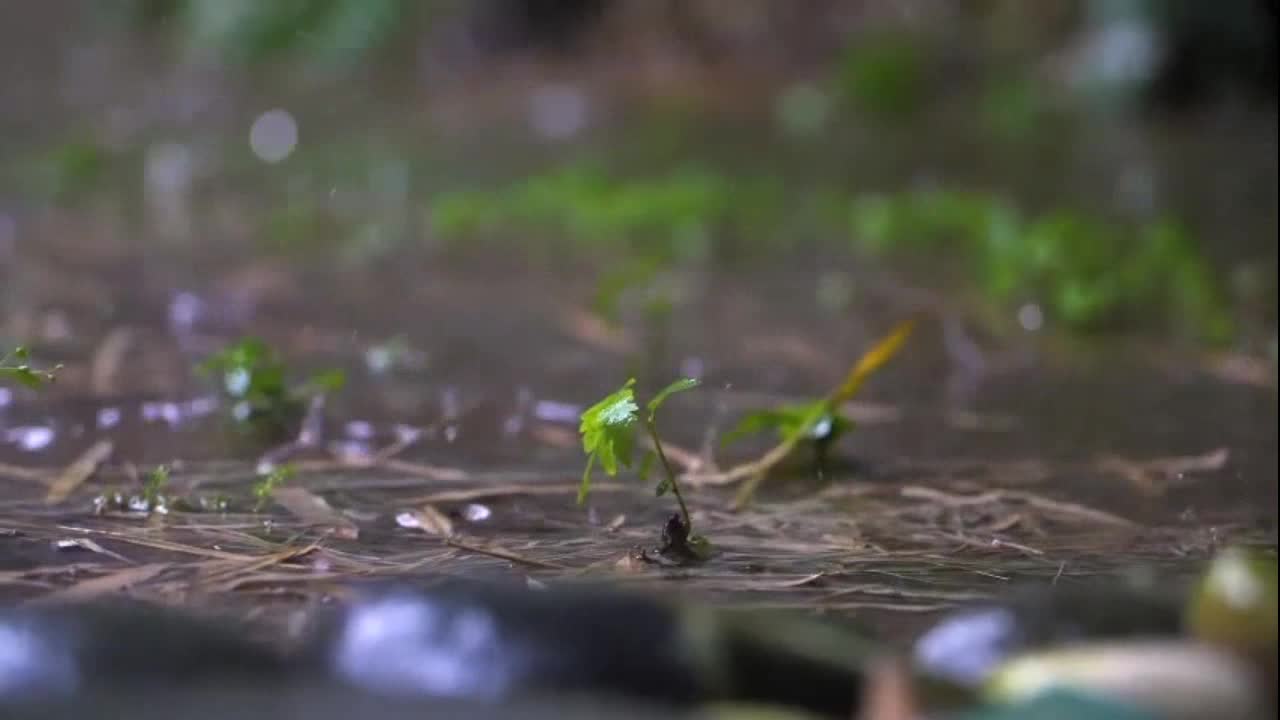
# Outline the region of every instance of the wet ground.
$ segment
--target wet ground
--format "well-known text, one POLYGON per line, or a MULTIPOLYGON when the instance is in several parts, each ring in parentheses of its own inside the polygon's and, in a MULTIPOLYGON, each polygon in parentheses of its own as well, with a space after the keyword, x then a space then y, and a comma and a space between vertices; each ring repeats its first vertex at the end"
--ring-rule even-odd
MULTIPOLYGON (((625 124, 590 131, 577 146, 553 142, 520 123, 527 98, 516 85, 468 95, 453 88, 431 103, 361 88, 331 106, 299 89, 271 92, 198 76, 180 95, 112 49, 85 46, 78 67, 98 61, 119 97, 67 83, 65 67, 37 66, 63 94, 10 118, 2 155, 12 168, 85 125, 123 157, 72 198, 42 196, 10 172, 0 197, 0 338, 32 344, 41 364, 63 363, 56 385, 42 390, 0 387, 0 596, 8 600, 129 593, 163 602, 234 609, 288 628, 289 610, 309 608, 352 578, 391 577, 430 583, 452 575, 479 575, 535 584, 600 579, 747 606, 786 606, 852 615, 898 640, 941 610, 1022 582, 1063 583, 1149 564, 1180 577, 1226 542, 1275 544, 1277 400, 1273 365, 1249 352, 1210 354, 1155 338, 1072 341, 1054 328, 991 332, 988 312, 959 289, 932 290, 941 272, 928 262, 887 266, 820 245, 674 272, 675 310, 661 327, 635 312, 611 328, 589 310, 604 257, 539 253, 534 237, 499 246, 442 247, 421 221, 425 198, 457 181, 518 175, 581 147, 625 148, 637 132, 625 124), (718 548, 712 560, 697 568, 663 569, 628 561, 633 547, 653 543, 670 506, 628 474, 600 485, 584 508, 573 502, 583 462, 577 434, 578 412, 635 372, 651 388, 678 374, 700 377, 705 389, 673 400, 661 424, 686 471, 750 459, 764 444, 719 449, 716 436, 748 409, 819 395, 878 337, 917 311, 925 318, 908 348, 848 409, 860 427, 839 446, 836 467, 822 482, 802 472, 770 483, 759 501, 740 513, 728 510, 732 487, 689 487, 695 522, 718 548), (303 497, 254 512, 251 488, 266 450, 228 439, 216 387, 191 372, 207 354, 248 333, 273 343, 299 373, 333 366, 347 370, 347 388, 328 398, 320 439, 290 456, 303 497), (100 495, 136 493, 154 464, 170 466, 172 495, 229 499, 226 510, 156 513, 93 509, 100 495), (254 117, 275 106, 294 107, 303 136, 296 156, 279 165, 262 163, 244 147, 254 117), (268 231, 277 206, 317 202, 328 211, 281 246, 268 231), (835 308, 818 290, 834 283, 852 290, 835 308), (59 484, 86 452, 89 470, 59 484), (329 507, 299 511, 319 496, 329 507), (169 169, 182 181, 155 181, 169 169)), ((847 145, 793 151, 751 121, 686 127, 671 154, 701 146, 712 161, 771 167, 776 157, 791 158, 788 171, 827 182, 858 158, 858 182, 893 186, 917 177, 1010 185, 1032 202, 1092 204, 1111 193, 1092 179, 1133 172, 1159 181, 1158 203, 1183 207, 1203 231, 1232 237, 1214 245, 1226 265, 1243 256, 1275 266, 1275 120, 1213 116, 1189 130, 1140 127, 1071 135, 1068 146, 1090 149, 1043 173, 1053 141, 995 156, 933 127, 879 145, 854 132, 847 145)), ((614 151, 638 165, 663 163, 642 149, 614 151)), ((604 94, 600 115, 623 114, 628 106, 604 94)), ((11 96, 30 98, 34 80, 11 96)))

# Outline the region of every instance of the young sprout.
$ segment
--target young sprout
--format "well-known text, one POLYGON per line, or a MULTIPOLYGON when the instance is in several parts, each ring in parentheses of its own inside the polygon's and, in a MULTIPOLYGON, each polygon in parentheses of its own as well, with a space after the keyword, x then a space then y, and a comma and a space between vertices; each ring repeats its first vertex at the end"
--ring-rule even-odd
POLYGON ((652 447, 644 456, 637 472, 641 479, 646 481, 656 459, 663 473, 655 488, 655 495, 659 497, 671 492, 679 507, 679 515, 663 529, 664 549, 684 549, 700 554, 706 551, 706 540, 692 533, 692 520, 675 472, 663 448, 656 422, 657 412, 670 396, 697 387, 698 380, 685 378, 673 382, 654 395, 646 404, 645 412, 642 416, 634 394, 635 379, 631 378, 620 388, 583 412, 581 416, 580 431, 587 460, 578 495, 579 504, 584 502, 590 490, 592 472, 597 462, 609 476, 616 476, 619 467, 632 468, 637 428, 642 425, 652 447))
POLYGON ((159 465, 149 472, 144 482, 141 503, 146 511, 153 511, 162 513, 167 512, 166 499, 163 493, 168 483, 170 476, 170 469, 164 465, 159 465))
POLYGON ((253 487, 253 494, 256 499, 253 512, 260 512, 271 499, 274 491, 294 475, 294 468, 290 465, 284 465, 274 469, 259 480, 253 487))
POLYGON ((30 388, 37 389, 56 380, 56 373, 61 369, 62 365, 56 365, 52 369, 42 370, 31 367, 29 363, 30 359, 29 351, 25 347, 19 346, 9 353, 0 358, 0 381, 11 380, 30 388))
POLYGON ((204 375, 217 377, 221 382, 223 392, 231 402, 231 417, 238 427, 246 428, 272 440, 292 432, 295 425, 302 420, 308 400, 313 397, 338 390, 343 386, 345 378, 341 371, 330 370, 316 374, 299 385, 290 386, 287 381, 287 368, 274 350, 258 339, 245 338, 205 360, 197 369, 204 375))
POLYGON ((790 455, 801 442, 813 439, 821 455, 834 439, 854 425, 839 413, 839 408, 856 394, 866 380, 897 354, 913 332, 916 322, 914 318, 900 323, 894 330, 865 353, 849 370, 842 382, 825 396, 813 402, 767 410, 747 415, 726 439, 731 440, 745 434, 771 429, 777 432, 780 441, 758 459, 733 467, 722 475, 729 480, 745 480, 733 502, 734 508, 741 508, 749 503, 759 485, 773 468, 790 455))

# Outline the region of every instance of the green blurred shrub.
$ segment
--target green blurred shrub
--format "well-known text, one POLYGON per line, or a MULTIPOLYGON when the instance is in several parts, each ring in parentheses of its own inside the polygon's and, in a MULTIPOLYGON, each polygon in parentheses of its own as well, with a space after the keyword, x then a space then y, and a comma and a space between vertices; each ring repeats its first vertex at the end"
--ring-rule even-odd
POLYGON ((971 260, 970 270, 988 296, 1001 301, 1036 298, 1054 317, 1076 330, 1094 330, 1129 324, 1139 315, 1150 315, 1164 323, 1184 327, 1210 341, 1227 341, 1233 332, 1223 299, 1207 263, 1183 227, 1167 219, 1134 225, 1111 222, 1063 209, 1032 218, 1025 218, 1012 206, 998 197, 977 193, 932 191, 856 198, 849 207, 850 231, 858 247, 877 254, 892 251, 935 251, 949 247, 971 260))
POLYGON ((365 59, 369 53, 387 45, 404 26, 407 15, 435 5, 407 0, 132 0, 114 7, 120 18, 137 26, 162 26, 174 29, 195 46, 214 49, 229 61, 250 63, 297 53, 321 61, 356 62, 365 59))
POLYGON ((673 260, 703 258, 710 252, 713 239, 735 232, 768 237, 776 216, 778 191, 774 182, 735 179, 696 168, 681 169, 661 178, 619 179, 589 165, 575 165, 496 190, 471 190, 448 192, 435 197, 430 219, 435 232, 443 238, 491 237, 512 233, 568 243, 579 248, 622 247, 673 260))
POLYGON ((922 106, 927 91, 925 73, 925 55, 923 43, 909 34, 896 32, 884 32, 857 37, 846 47, 838 69, 837 84, 839 93, 854 105, 857 110, 884 117, 896 118, 912 114, 922 106))

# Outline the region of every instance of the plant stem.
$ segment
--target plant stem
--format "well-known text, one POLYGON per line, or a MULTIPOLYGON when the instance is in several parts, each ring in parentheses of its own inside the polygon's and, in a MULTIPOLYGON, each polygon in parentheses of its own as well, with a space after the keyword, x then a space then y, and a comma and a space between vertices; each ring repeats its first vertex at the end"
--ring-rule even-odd
POLYGON ((657 455, 665 473, 671 485, 672 491, 678 503, 685 526, 692 536, 692 525, 690 515, 686 504, 676 479, 676 475, 664 451, 656 430, 655 423, 647 419, 645 426, 652 441, 657 455))

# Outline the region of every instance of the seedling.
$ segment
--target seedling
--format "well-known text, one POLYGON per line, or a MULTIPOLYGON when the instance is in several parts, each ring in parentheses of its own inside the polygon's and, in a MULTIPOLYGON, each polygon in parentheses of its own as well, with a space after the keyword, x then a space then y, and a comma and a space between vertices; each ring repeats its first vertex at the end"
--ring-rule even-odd
POLYGON ((661 465, 663 473, 654 489, 657 497, 670 493, 675 497, 680 511, 664 526, 662 551, 705 557, 709 549, 708 541, 694 533, 691 518, 675 472, 663 448, 656 424, 657 411, 671 395, 694 388, 699 384, 697 380, 684 378, 670 384, 649 399, 643 417, 634 395, 635 378, 631 378, 623 386, 582 413, 580 428, 584 451, 588 457, 578 494, 578 503, 583 504, 589 494, 593 470, 597 462, 609 476, 616 476, 619 467, 632 468, 637 428, 642 425, 652 448, 645 453, 638 470, 641 480, 647 480, 655 460, 661 465))
POLYGON ((147 514, 156 513, 162 515, 172 511, 187 513, 216 512, 227 512, 231 504, 225 495, 197 495, 185 497, 173 494, 170 489, 171 472, 169 466, 159 465, 146 474, 140 493, 128 494, 116 488, 107 488, 92 501, 95 515, 110 511, 147 514))
POLYGON ((854 428, 855 422, 837 411, 828 411, 823 398, 811 402, 781 405, 777 407, 755 411, 742 418, 738 425, 721 439, 722 445, 727 445, 745 436, 772 430, 781 442, 794 434, 798 434, 801 441, 810 441, 814 449, 816 470, 821 474, 825 472, 827 453, 836 440, 854 428), (807 424, 813 416, 819 417, 811 425, 807 424))
POLYGON ((30 388, 37 389, 56 380, 56 373, 63 367, 59 365, 47 370, 42 370, 31 367, 29 363, 30 358, 29 352, 25 347, 19 346, 9 353, 0 358, 0 380, 11 380, 30 388))
POLYGON ((840 414, 839 407, 853 397, 868 378, 896 355, 913 331, 916 321, 912 319, 902 323, 861 357, 850 369, 841 384, 824 397, 811 402, 755 412, 745 417, 728 436, 729 440, 754 432, 773 429, 780 438, 778 443, 758 459, 737 466, 719 475, 718 479, 722 484, 745 480, 734 501, 734 508, 740 508, 749 503, 759 485, 773 468, 789 456, 806 439, 815 441, 821 463, 823 453, 837 437, 853 427, 852 421, 840 414))
POLYGON ((232 402, 231 417, 236 425, 273 440, 284 436, 300 422, 310 398, 340 389, 346 379, 341 371, 331 370, 316 374, 299 385, 291 387, 286 382, 286 368, 274 350, 258 339, 246 338, 205 360, 199 369, 204 375, 216 375, 221 379, 223 392, 232 402))
POLYGON ((260 512, 271 499, 274 491, 282 485, 296 473, 291 465, 285 465, 274 469, 259 480, 253 487, 253 494, 256 499, 253 512, 260 512))
POLYGON ((151 470, 147 475, 143 488, 141 499, 147 511, 166 512, 166 499, 164 492, 170 477, 170 472, 168 466, 160 465, 151 470))

